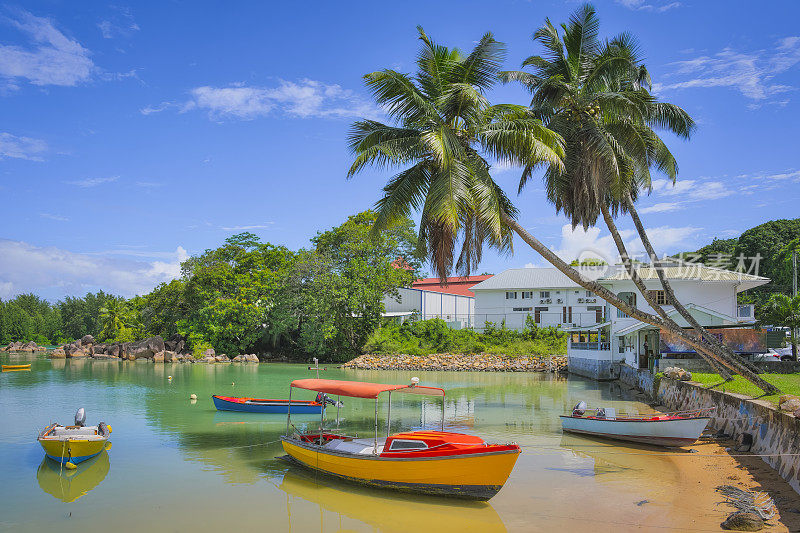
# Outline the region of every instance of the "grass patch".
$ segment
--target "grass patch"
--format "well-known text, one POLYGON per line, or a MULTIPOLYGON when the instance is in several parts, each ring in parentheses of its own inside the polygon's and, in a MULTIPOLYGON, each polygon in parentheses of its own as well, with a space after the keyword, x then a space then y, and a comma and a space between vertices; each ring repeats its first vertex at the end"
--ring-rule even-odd
POLYGON ((470 329, 456 330, 450 329, 442 319, 408 321, 401 324, 387 322, 371 335, 364 348, 364 353, 381 354, 405 354, 422 356, 439 353, 473 354, 479 353, 503 354, 512 356, 533 355, 565 355, 567 348, 567 335, 563 330, 551 327, 539 328, 531 319, 526 323, 526 327, 521 331, 507 329, 504 322, 498 325, 487 321, 482 334, 470 329))
MULTIPOLYGON (((800 374, 774 374, 766 373, 758 375, 763 379, 779 388, 782 392, 779 394, 764 396, 760 398, 771 402, 777 406, 780 394, 788 394, 800 396, 800 374)), ((761 396, 763 391, 737 374, 732 381, 715 387, 716 390, 741 394, 749 396, 752 398, 761 396)), ((692 372, 692 380, 707 386, 718 384, 723 381, 720 375, 711 373, 700 373, 692 372)))

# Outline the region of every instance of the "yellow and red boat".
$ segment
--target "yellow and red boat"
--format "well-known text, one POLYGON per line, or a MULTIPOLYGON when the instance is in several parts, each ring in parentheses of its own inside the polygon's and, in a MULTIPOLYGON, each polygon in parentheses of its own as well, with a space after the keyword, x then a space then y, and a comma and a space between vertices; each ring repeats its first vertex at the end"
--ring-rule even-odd
POLYGON ((70 468, 99 454, 107 448, 107 442, 112 431, 110 426, 102 422, 95 426, 85 426, 85 412, 82 407, 75 415, 75 424, 71 426, 65 426, 58 424, 52 424, 43 429, 40 433, 37 440, 44 450, 47 457, 70 468))
POLYGON ((299 388, 334 395, 375 400, 375 436, 371 439, 356 438, 324 430, 324 413, 318 432, 300 432, 291 425, 291 409, 287 417, 287 435, 281 438, 286 458, 305 467, 343 479, 381 488, 485 501, 493 497, 505 484, 522 449, 516 444, 490 444, 476 436, 444 431, 444 416, 440 431, 415 431, 389 434, 391 419, 391 393, 414 394, 441 397, 443 414, 445 390, 433 387, 418 386, 418 378, 413 378, 411 385, 396 385, 317 379, 304 379, 292 381, 290 388, 299 388), (378 442, 378 395, 388 392, 387 437, 378 442))

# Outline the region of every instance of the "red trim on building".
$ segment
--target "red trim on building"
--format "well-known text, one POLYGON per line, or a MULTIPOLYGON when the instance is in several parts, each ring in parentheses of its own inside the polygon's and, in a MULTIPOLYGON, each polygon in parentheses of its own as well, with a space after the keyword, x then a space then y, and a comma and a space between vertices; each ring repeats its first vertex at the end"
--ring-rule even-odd
POLYGON ((468 289, 483 281, 492 277, 494 275, 476 275, 478 276, 458 277, 448 277, 446 286, 441 285, 439 278, 428 278, 417 280, 412 283, 412 288, 429 291, 450 294, 465 296, 474 297, 474 293, 468 289))

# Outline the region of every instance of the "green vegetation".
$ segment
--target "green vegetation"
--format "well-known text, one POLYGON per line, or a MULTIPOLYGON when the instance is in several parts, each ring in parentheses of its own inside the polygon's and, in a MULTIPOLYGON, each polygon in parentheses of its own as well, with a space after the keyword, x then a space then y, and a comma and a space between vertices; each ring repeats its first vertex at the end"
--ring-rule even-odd
POLYGON ((499 326, 491 322, 486 322, 483 334, 470 329, 455 330, 449 328, 442 319, 420 320, 410 320, 401 324, 392 322, 384 324, 370 336, 364 348, 365 353, 424 355, 439 353, 485 353, 515 355, 565 355, 567 335, 564 331, 552 327, 538 328, 529 315, 524 331, 509 330, 503 321, 499 326))
POLYGON ((773 294, 766 304, 766 318, 774 324, 790 328, 792 355, 794 360, 797 360, 797 346, 798 342, 797 335, 797 329, 800 328, 800 295, 790 297, 784 294, 773 294))
POLYGON ((777 387, 783 392, 766 396, 762 396, 762 391, 757 387, 740 376, 734 376, 733 381, 721 384, 723 380, 718 374, 708 373, 698 373, 692 372, 692 380, 700 383, 706 386, 719 385, 713 388, 721 391, 741 394, 756 398, 767 400, 777 405, 780 394, 800 395, 800 374, 773 374, 769 373, 761 374, 759 376, 777 387))
POLYGON ((376 216, 371 210, 350 217, 342 224, 311 238, 312 247, 294 252, 284 247, 261 242, 257 236, 247 233, 232 236, 219 248, 209 250, 182 263, 182 278, 158 286, 148 294, 129 299, 98 293, 51 304, 32 295, 21 295, 8 302, 0 302, 0 343, 34 340, 40 344, 63 343, 90 333, 101 341, 130 341, 156 335, 167 338, 176 333, 186 336, 193 353, 199 354, 208 348, 231 354, 278 352, 288 354, 315 355, 327 360, 345 360, 360 353, 365 342, 380 324, 385 294, 396 294, 398 287, 407 286, 419 273, 422 264, 415 259, 416 235, 413 223, 405 218, 388 231, 372 232, 376 216), (394 268, 391 263, 402 256, 411 270, 394 268))

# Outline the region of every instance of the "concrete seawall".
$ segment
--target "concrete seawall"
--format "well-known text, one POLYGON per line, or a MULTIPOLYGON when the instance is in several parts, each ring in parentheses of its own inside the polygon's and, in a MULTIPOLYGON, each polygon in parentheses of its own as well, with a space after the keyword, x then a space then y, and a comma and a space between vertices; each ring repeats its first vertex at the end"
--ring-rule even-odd
POLYGON ((658 385, 658 390, 654 390, 654 381, 649 372, 622 366, 619 380, 643 391, 659 403, 675 411, 691 410, 710 407, 716 407, 711 416, 710 427, 730 435, 735 439, 752 438, 751 453, 765 455, 762 459, 774 469, 796 492, 800 493, 800 421, 792 415, 775 409, 770 402, 751 399, 742 395, 707 389, 698 383, 678 381, 663 377, 658 385))

